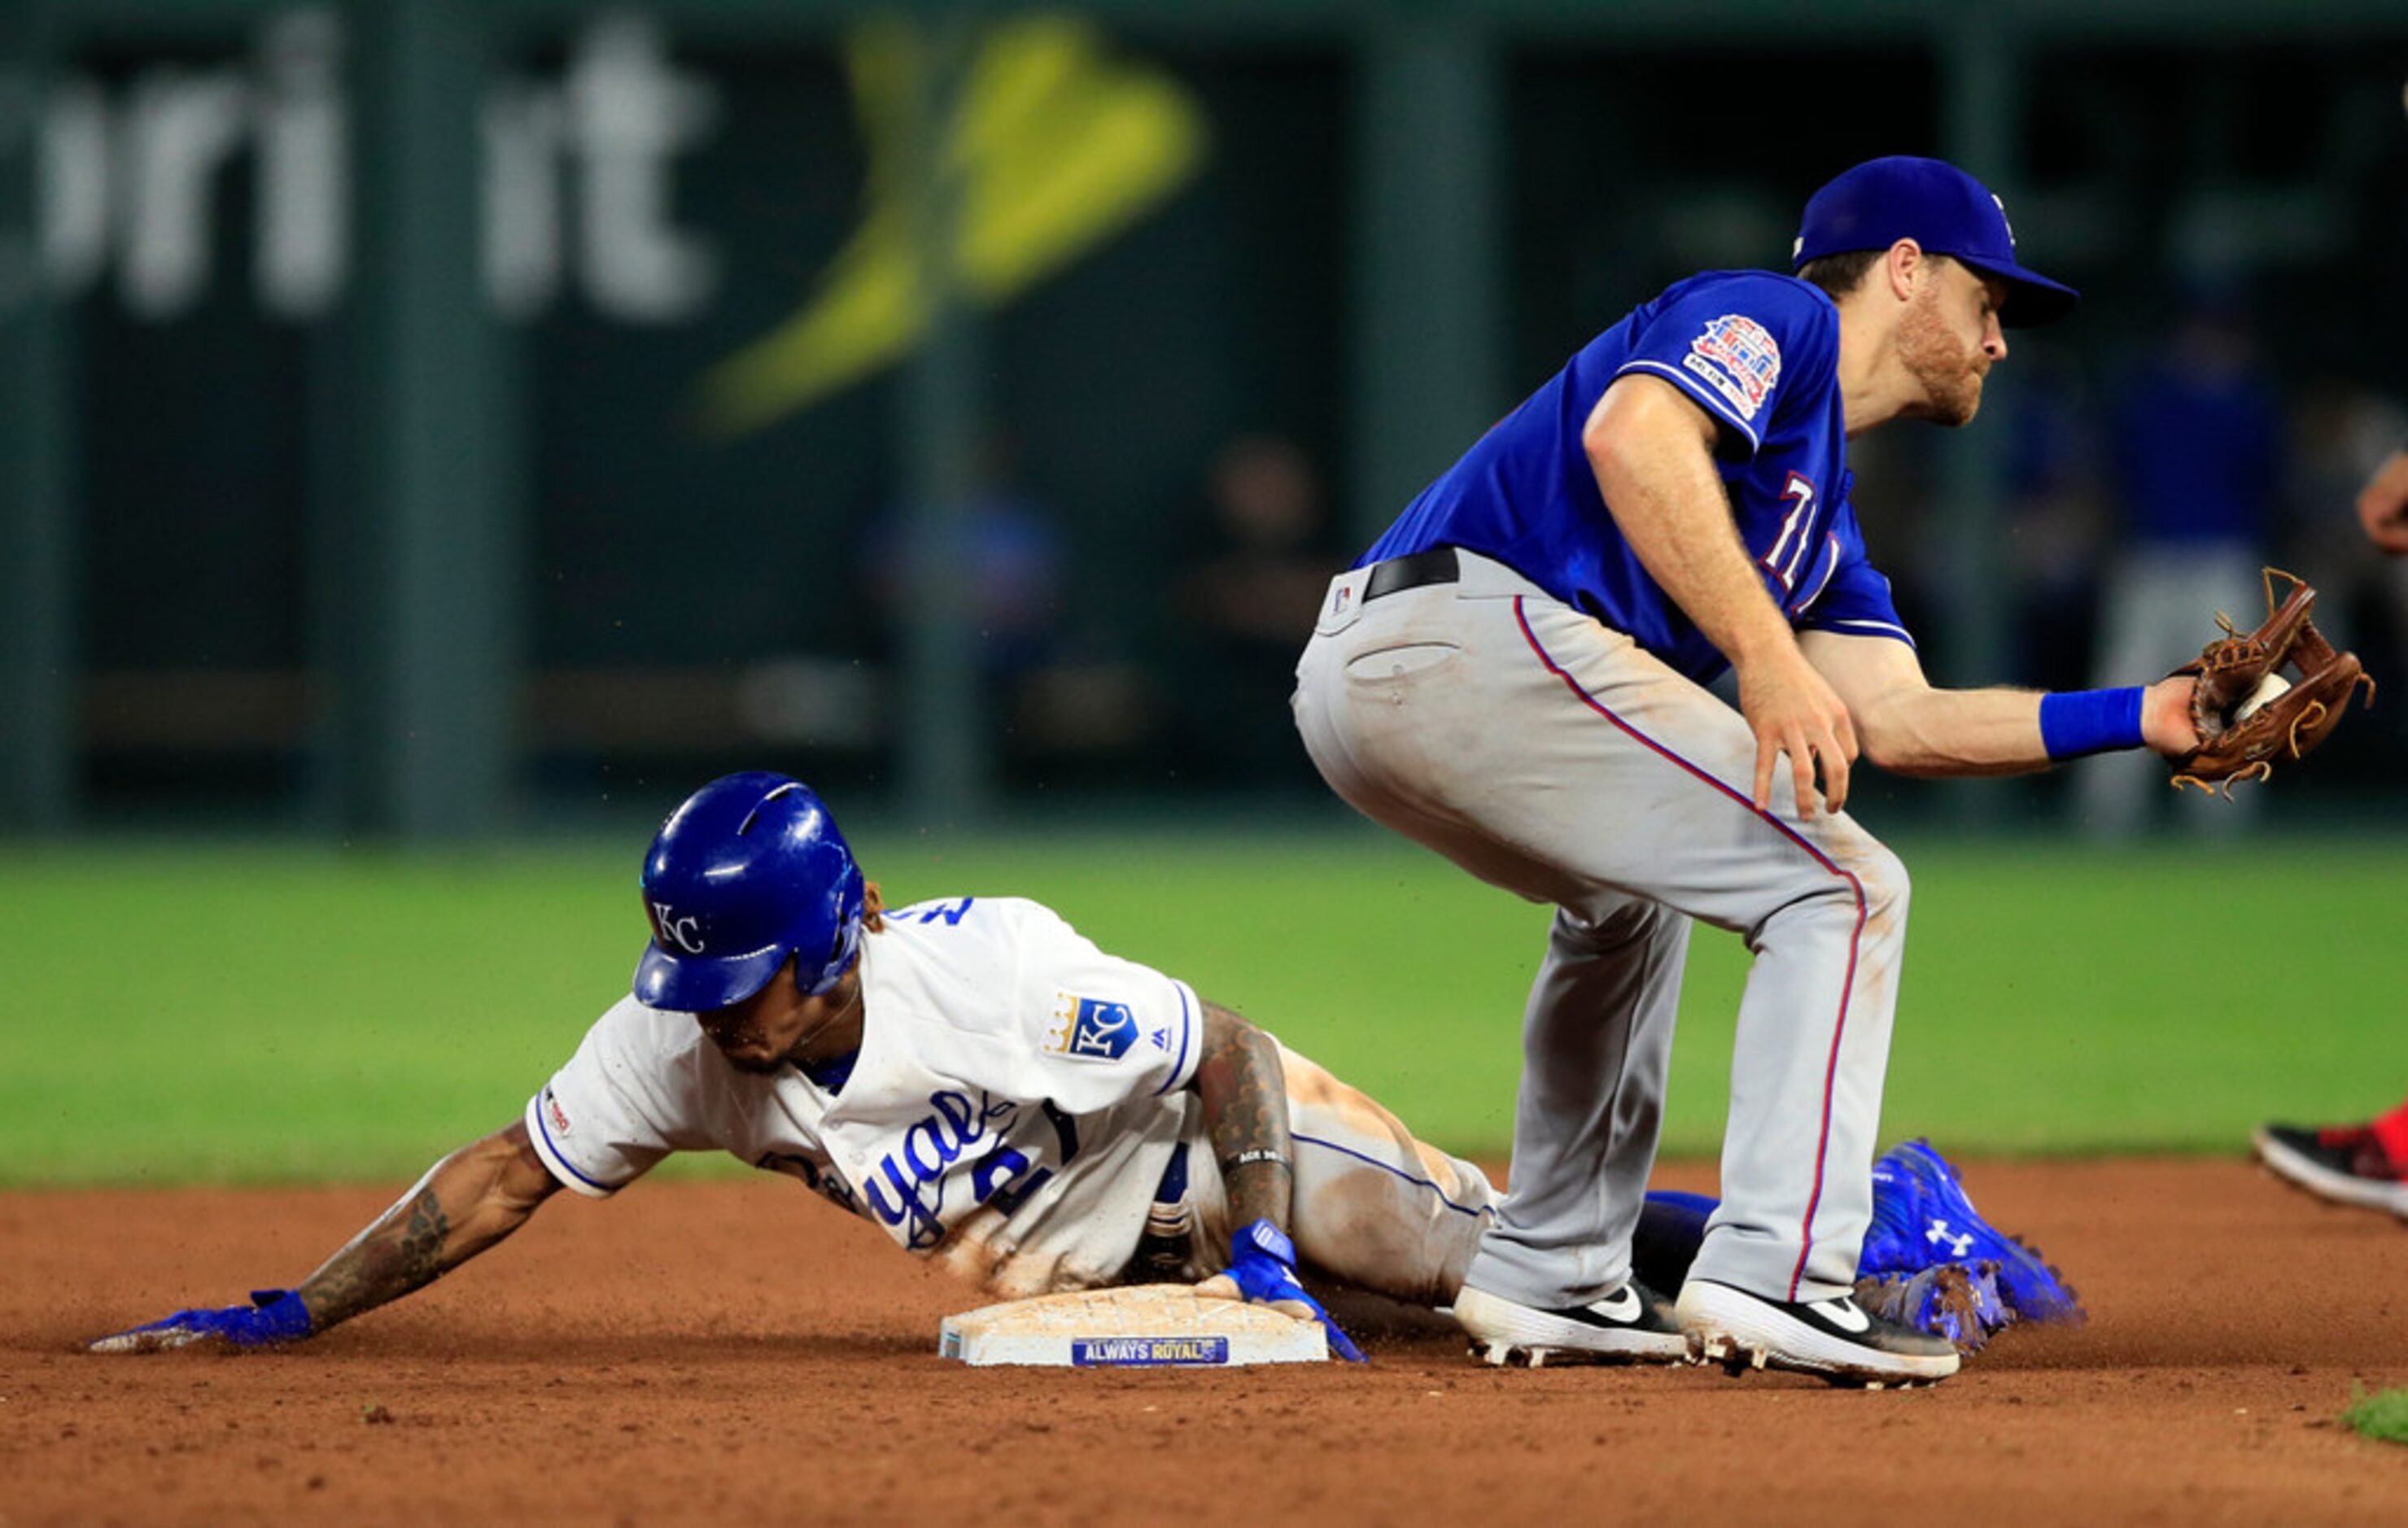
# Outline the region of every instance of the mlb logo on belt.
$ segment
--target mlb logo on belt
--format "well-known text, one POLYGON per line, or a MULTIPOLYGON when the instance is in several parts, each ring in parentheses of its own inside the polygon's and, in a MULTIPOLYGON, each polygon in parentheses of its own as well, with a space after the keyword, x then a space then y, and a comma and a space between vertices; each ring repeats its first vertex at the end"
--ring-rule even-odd
POLYGON ((1125 1056, 1138 1035, 1139 1027, 1133 1012, 1126 1004, 1061 993, 1054 1025, 1045 1036, 1046 1050, 1074 1059, 1114 1062, 1125 1056))

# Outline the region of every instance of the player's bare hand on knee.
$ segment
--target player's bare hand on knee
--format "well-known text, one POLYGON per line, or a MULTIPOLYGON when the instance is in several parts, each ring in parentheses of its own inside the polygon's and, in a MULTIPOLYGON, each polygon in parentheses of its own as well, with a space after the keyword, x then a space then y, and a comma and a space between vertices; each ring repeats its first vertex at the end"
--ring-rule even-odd
POLYGON ((1859 750, 1850 713, 1835 689, 1793 649, 1738 670, 1741 708, 1757 740, 1753 801, 1758 811, 1770 810, 1775 765, 1784 755, 1792 771, 1799 816, 1811 819, 1817 812, 1816 772, 1818 764, 1823 778, 1820 801, 1834 814, 1845 808, 1851 764, 1859 750))
POLYGON ((2192 717, 2191 701, 2197 680, 2188 675, 2177 675, 2148 686, 2143 693, 2141 719, 2143 739, 2146 746, 2162 756, 2179 759, 2200 747, 2202 742, 2192 717))

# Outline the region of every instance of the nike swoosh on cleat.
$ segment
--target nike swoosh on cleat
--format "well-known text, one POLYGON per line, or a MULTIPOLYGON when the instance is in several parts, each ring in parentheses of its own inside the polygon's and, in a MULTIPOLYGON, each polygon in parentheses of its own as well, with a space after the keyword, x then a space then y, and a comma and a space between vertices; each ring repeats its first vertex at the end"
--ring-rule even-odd
POLYGON ((1625 1324, 1636 1321, 1641 1314, 1642 1305, 1634 1289, 1627 1284, 1612 1295, 1591 1304, 1587 1308, 1612 1321, 1625 1324))
POLYGON ((1862 1335, 1870 1330, 1870 1318, 1848 1297, 1842 1296, 1824 1301, 1812 1302, 1809 1307, 1836 1326, 1849 1333, 1862 1335))

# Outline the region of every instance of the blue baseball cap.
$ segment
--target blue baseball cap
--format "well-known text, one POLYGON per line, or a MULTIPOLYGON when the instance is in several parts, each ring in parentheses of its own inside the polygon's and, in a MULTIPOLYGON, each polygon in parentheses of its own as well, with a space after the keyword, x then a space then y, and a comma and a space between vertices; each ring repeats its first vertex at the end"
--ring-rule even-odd
POLYGON ((2010 327, 2034 327, 2065 315, 2079 302, 2077 291, 2024 267, 2016 261, 2014 235, 2000 199, 1971 175, 1942 161, 1910 156, 1890 156, 1869 161, 1846 170, 1819 189, 1807 203, 1793 254, 1793 271, 1822 256, 1865 250, 1885 250, 1900 238, 1912 238, 1928 252, 1945 254, 2008 284, 2010 291, 2000 320, 2010 327))

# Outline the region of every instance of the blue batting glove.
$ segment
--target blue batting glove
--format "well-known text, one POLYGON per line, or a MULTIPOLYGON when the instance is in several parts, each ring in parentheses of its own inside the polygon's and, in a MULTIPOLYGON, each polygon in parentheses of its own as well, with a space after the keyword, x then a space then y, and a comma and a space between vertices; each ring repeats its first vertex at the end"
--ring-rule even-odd
POLYGON ((1293 1240, 1266 1219, 1259 1219, 1240 1232, 1234 1240, 1232 1264, 1224 1272, 1238 1285, 1249 1303, 1290 1301, 1304 1305, 1324 1326, 1331 1350, 1346 1362, 1360 1363, 1367 1361, 1358 1348, 1297 1281, 1293 1240))
POLYGON ((191 1309, 91 1342, 87 1350, 97 1353, 137 1353, 168 1349, 213 1340, 242 1348, 271 1346, 297 1341, 311 1335, 313 1328, 310 1313, 297 1295, 289 1290, 252 1291, 251 1305, 214 1309, 191 1309))

